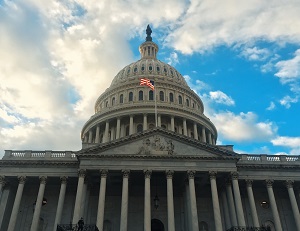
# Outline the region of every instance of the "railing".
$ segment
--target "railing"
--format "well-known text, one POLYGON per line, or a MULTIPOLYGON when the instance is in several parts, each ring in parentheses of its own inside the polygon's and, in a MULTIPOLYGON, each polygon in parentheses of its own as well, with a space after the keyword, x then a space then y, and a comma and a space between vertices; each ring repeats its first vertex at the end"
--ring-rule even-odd
POLYGON ((36 158, 55 159, 75 159, 76 157, 75 153, 71 151, 53 151, 49 150, 45 151, 39 151, 25 150, 21 151, 17 150, 5 150, 5 154, 3 158, 4 160, 7 159, 28 159, 28 158, 32 159, 36 158))
POLYGON ((99 231, 99 230, 96 225, 85 225, 81 228, 79 228, 77 224, 59 224, 61 225, 57 225, 57 229, 55 230, 60 231, 99 231))
POLYGON ((242 227, 238 226, 240 227, 230 227, 232 228, 225 230, 228 231, 270 231, 272 230, 268 227, 263 227, 265 226, 259 227, 242 227))
POLYGON ((300 156, 296 156, 278 155, 261 155, 245 154, 241 154, 242 158, 241 159, 242 162, 247 161, 254 163, 254 162, 257 163, 261 162, 268 163, 273 162, 271 163, 278 162, 296 162, 300 161, 300 156))

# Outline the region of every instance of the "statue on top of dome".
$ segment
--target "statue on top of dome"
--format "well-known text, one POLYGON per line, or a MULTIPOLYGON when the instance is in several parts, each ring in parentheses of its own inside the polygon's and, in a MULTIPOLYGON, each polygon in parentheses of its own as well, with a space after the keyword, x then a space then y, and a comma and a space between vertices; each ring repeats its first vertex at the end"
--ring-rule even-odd
POLYGON ((151 35, 152 31, 149 25, 150 24, 147 25, 146 34, 147 34, 146 41, 152 41, 152 39, 151 35))

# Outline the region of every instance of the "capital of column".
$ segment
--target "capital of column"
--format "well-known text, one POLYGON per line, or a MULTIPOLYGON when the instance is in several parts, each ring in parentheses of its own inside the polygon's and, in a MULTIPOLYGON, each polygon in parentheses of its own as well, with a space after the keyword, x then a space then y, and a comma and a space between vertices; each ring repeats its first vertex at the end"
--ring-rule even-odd
POLYGON ((272 188, 274 181, 275 180, 266 179, 268 180, 265 180, 266 185, 268 188, 272 188))
POLYGON ((26 176, 18 176, 19 184, 25 184, 26 180, 26 176))
POLYGON ((151 170, 144 170, 143 173, 144 171, 145 178, 149 178, 150 180, 152 172, 151 170))
POLYGON ((234 180, 238 180, 238 172, 231 172, 231 179, 234 180))
POLYGON ((47 180, 47 176, 41 176, 39 177, 40 183, 41 184, 46 184, 47 180))
POLYGON ((187 171, 188 180, 189 179, 194 179, 196 172, 197 171, 191 170, 187 171))
POLYGON ((6 181, 5 180, 5 176, 1 175, 0 178, 0 184, 5 185, 6 181))
POLYGON ((108 170, 106 169, 102 169, 101 171, 100 169, 101 178, 107 178, 108 172, 108 170))
POLYGON ((292 180, 287 180, 284 182, 287 188, 293 188, 294 181, 292 180))
POLYGON ((170 170, 166 170, 166 178, 168 179, 172 179, 173 177, 174 171, 170 170))
POLYGON ((245 181, 246 183, 247 188, 248 187, 252 187, 253 181, 254 180, 246 179, 245 181))
POLYGON ((67 184, 68 177, 67 176, 63 176, 61 177, 60 178, 62 184, 67 184))
POLYGON ((81 177, 85 177, 86 173, 86 169, 79 169, 78 172, 78 176, 81 177))
POLYGON ((226 178, 225 181, 225 185, 227 186, 231 186, 231 182, 230 178, 226 178))
POLYGON ((122 170, 123 176, 123 178, 129 178, 130 174, 130 170, 122 170))
POLYGON ((209 171, 210 180, 211 179, 216 179, 217 173, 216 171, 209 171))

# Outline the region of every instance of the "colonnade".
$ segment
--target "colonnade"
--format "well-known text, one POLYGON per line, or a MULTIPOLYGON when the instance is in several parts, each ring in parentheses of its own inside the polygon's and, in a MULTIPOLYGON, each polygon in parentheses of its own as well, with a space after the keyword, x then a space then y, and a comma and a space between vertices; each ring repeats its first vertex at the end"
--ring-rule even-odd
MULTIPOLYGON (((232 172, 227 180, 224 188, 218 194, 217 179, 217 172, 211 171, 209 172, 213 213, 215 226, 215 231, 222 231, 224 226, 227 230, 232 227, 245 227, 246 225, 240 192, 238 176, 238 172, 232 172), (220 206, 223 210, 223 219, 221 216, 221 211, 220 206), (221 207, 219 199, 221 199, 221 207)), ((196 171, 190 170, 186 172, 188 186, 186 189, 188 208, 187 214, 189 214, 189 222, 188 226, 191 231, 199 231, 197 204, 197 193, 195 187, 195 180, 196 171)), ((166 177, 167 197, 167 223, 168 231, 175 231, 175 218, 173 190, 173 180, 174 170, 165 170, 166 177)), ((128 223, 128 214, 129 184, 130 170, 126 169, 122 171, 123 180, 122 187, 120 226, 120 231, 127 231, 128 223)), ((144 231, 151 231, 151 182, 152 170, 148 169, 143 171, 144 175, 144 231)), ((106 180, 109 173, 107 169, 99 170, 100 176, 100 185, 96 224, 99 230, 103 230, 105 208, 106 188, 106 180)), ((84 187, 84 182, 87 172, 84 168, 78 171, 78 182, 73 215, 73 224, 77 223, 81 215, 81 211, 84 210, 82 202, 84 187)), ((7 231, 14 231, 16 223, 24 187, 26 180, 25 176, 18 177, 19 182, 11 214, 7 231)), ((40 183, 33 216, 30 231, 37 231, 44 193, 48 176, 40 176, 40 183)), ((265 180, 265 183, 268 195, 276 231, 283 230, 273 190, 273 180, 265 180)), ((57 226, 61 221, 68 177, 64 176, 60 178, 61 184, 53 229, 55 231, 57 226)), ((247 193, 252 220, 253 227, 260 227, 252 186, 254 181, 247 179, 246 182, 247 193)), ((293 180, 286 180, 285 183, 288 193, 297 230, 300 230, 300 216, 293 187, 293 180)), ((5 177, 1 177, 1 183, 5 177)))
MULTIPOLYGON (((148 117, 151 116, 154 118, 154 114, 141 114, 139 115, 132 115, 123 117, 119 117, 102 122, 97 125, 84 134, 83 143, 103 143, 129 135, 139 132, 137 125, 144 131, 151 128, 151 124, 148 117), (127 120, 124 123, 124 118, 127 120)), ((198 123, 194 121, 188 121, 184 118, 172 116, 165 116, 161 114, 157 114, 157 123, 158 127, 163 127, 171 131, 188 136, 200 141, 214 145, 216 144, 216 139, 212 132, 203 125, 198 123), (169 119, 162 121, 162 118, 167 118, 169 119)), ((152 126, 154 126, 153 122, 152 126)))

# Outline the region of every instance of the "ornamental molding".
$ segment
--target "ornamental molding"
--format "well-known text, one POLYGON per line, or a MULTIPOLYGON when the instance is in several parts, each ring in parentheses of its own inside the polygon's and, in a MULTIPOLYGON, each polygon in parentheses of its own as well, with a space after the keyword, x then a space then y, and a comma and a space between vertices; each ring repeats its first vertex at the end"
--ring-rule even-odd
POLYGON ((174 174, 174 171, 172 170, 166 170, 166 178, 168 179, 172 179, 174 174))
POLYGON ((189 179, 194 179, 196 172, 197 171, 191 170, 187 171, 188 180, 189 179))
POLYGON ((123 178, 129 178, 130 174, 130 170, 122 170, 123 178))
POLYGON ((61 184, 67 184, 68 178, 67 176, 62 176, 61 178, 60 176, 61 184))
POLYGON ((78 171, 78 175, 79 177, 83 177, 83 179, 86 175, 86 169, 79 169, 78 171))
POLYGON ((217 171, 209 171, 209 175, 211 180, 214 179, 215 180, 217 175, 217 171))
POLYGON ((5 185, 6 181, 5 180, 5 176, 1 175, 0 176, 0 184, 5 185))
POLYGON ((247 188, 248 187, 252 187, 253 181, 254 180, 246 179, 245 181, 246 183, 247 188))
POLYGON ((239 176, 238 172, 231 172, 231 179, 234 180, 238 180, 238 176, 239 176))
POLYGON ((265 181, 267 188, 272 188, 274 181, 275 180, 268 179, 266 180, 265 181))
POLYGON ((173 155, 174 153, 174 145, 172 140, 170 139, 162 138, 161 140, 161 137, 157 135, 154 135, 154 136, 144 139, 143 142, 142 146, 140 146, 138 151, 137 154, 141 155, 148 155, 152 154, 159 155, 165 155, 165 154, 169 155, 173 155))
POLYGON ((269 162, 263 162, 259 164, 255 164, 239 165, 238 164, 237 169, 241 171, 244 169, 263 169, 261 170, 270 169, 300 169, 300 163, 296 165, 295 163, 289 162, 281 163, 283 162, 274 163, 267 161, 269 162))
POLYGON ((20 184, 25 184, 26 180, 26 176, 18 176, 19 185, 20 184))
POLYGON ((286 180, 284 183, 287 188, 293 188, 294 181, 292 180, 286 180))
POLYGON ((145 179, 147 178, 151 179, 152 171, 153 170, 144 170, 143 173, 144 171, 145 179))
POLYGON ((108 170, 107 169, 104 169, 100 170, 101 179, 102 178, 107 178, 108 172, 108 170))
POLYGON ((23 158, 25 159, 13 160, 0 160, 0 167, 19 166, 23 166, 38 167, 43 166, 41 167, 50 166, 59 166, 78 167, 79 162, 76 158, 73 162, 69 161, 62 160, 64 159, 54 161, 50 160, 31 160, 34 158, 23 158))
POLYGON ((46 184, 47 182, 47 176, 41 176, 39 177, 40 183, 41 184, 46 184))

